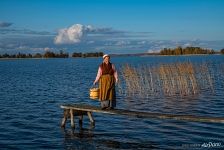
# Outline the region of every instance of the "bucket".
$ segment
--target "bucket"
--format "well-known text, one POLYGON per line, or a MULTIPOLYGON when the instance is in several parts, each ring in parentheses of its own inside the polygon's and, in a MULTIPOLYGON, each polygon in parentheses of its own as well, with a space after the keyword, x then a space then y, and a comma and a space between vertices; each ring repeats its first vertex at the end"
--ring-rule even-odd
POLYGON ((93 100, 99 99, 99 88, 91 88, 90 91, 90 99, 95 99, 93 100))

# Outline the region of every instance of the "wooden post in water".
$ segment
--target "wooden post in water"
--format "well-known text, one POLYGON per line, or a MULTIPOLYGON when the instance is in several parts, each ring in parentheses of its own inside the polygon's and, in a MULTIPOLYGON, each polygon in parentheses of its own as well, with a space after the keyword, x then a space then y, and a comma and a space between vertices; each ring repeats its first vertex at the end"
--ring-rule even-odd
POLYGON ((88 117, 92 126, 95 126, 95 122, 92 115, 92 112, 84 111, 77 110, 72 108, 67 108, 69 109, 64 109, 63 117, 61 123, 61 127, 64 128, 66 124, 67 119, 70 118, 71 126, 73 128, 75 128, 75 116, 79 116, 79 124, 81 128, 83 120, 83 115, 88 115, 88 117))
POLYGON ((71 125, 72 128, 75 128, 74 120, 73 109, 70 109, 70 113, 71 125))
POLYGON ((95 122, 92 115, 92 112, 87 112, 87 114, 90 120, 91 124, 91 125, 95 126, 95 122))
POLYGON ((82 124, 83 119, 83 115, 82 113, 79 117, 79 124, 82 124))
POLYGON ((65 127, 66 122, 69 115, 69 109, 64 109, 63 116, 61 124, 61 127, 65 127))

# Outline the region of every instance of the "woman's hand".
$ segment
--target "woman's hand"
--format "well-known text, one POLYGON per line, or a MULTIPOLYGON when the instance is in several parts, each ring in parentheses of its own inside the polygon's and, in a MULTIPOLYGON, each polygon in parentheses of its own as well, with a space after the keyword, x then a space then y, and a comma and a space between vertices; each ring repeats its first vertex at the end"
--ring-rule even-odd
POLYGON ((116 85, 117 84, 119 80, 118 79, 117 77, 115 83, 116 81, 116 85))

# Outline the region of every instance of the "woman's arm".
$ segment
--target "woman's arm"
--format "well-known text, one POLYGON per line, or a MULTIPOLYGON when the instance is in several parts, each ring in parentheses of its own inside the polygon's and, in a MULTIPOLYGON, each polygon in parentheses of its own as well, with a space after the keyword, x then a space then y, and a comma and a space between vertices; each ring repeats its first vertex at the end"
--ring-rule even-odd
POLYGON ((112 68, 114 71, 114 77, 117 84, 118 81, 118 74, 114 64, 112 64, 112 68))
POLYGON ((96 78, 94 82, 94 85, 98 82, 102 74, 102 70, 100 66, 98 69, 98 72, 96 78))

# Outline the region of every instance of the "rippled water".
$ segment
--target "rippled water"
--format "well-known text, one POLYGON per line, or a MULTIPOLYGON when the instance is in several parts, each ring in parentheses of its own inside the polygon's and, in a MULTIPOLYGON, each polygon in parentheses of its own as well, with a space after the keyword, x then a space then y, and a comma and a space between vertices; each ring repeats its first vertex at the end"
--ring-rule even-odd
MULTIPOLYGON (((81 59, 32 59, 10 60, 0 60, 0 118, 1 122, 0 129, 0 148, 3 149, 100 149, 195 149, 199 148, 203 149, 202 144, 213 143, 221 143, 222 146, 211 148, 223 148, 224 142, 224 124, 218 123, 205 123, 170 120, 131 118, 124 116, 108 115, 95 113, 96 127, 92 129, 86 116, 84 119, 83 129, 79 127, 76 119, 76 130, 71 130, 69 121, 64 131, 60 127, 60 123, 63 111, 59 106, 64 103, 78 103, 82 102, 94 105, 99 105, 98 101, 93 101, 89 99, 88 91, 95 77, 98 65, 102 60, 99 58, 89 58, 81 59)), ((175 98, 157 98, 141 99, 125 98, 125 96, 118 93, 117 98, 117 102, 118 108, 143 111, 168 113, 175 114, 186 114, 219 117, 224 117, 224 87, 223 70, 214 76, 219 79, 215 81, 215 94, 205 93, 192 97, 188 97, 179 99, 175 98)), ((158 57, 118 57, 112 58, 118 69, 123 63, 140 64, 152 63, 150 64, 165 63, 180 61, 186 61, 199 62, 208 61, 216 66, 224 63, 224 56, 210 56, 158 57)), ((224 68, 218 68, 219 71, 224 68)))

